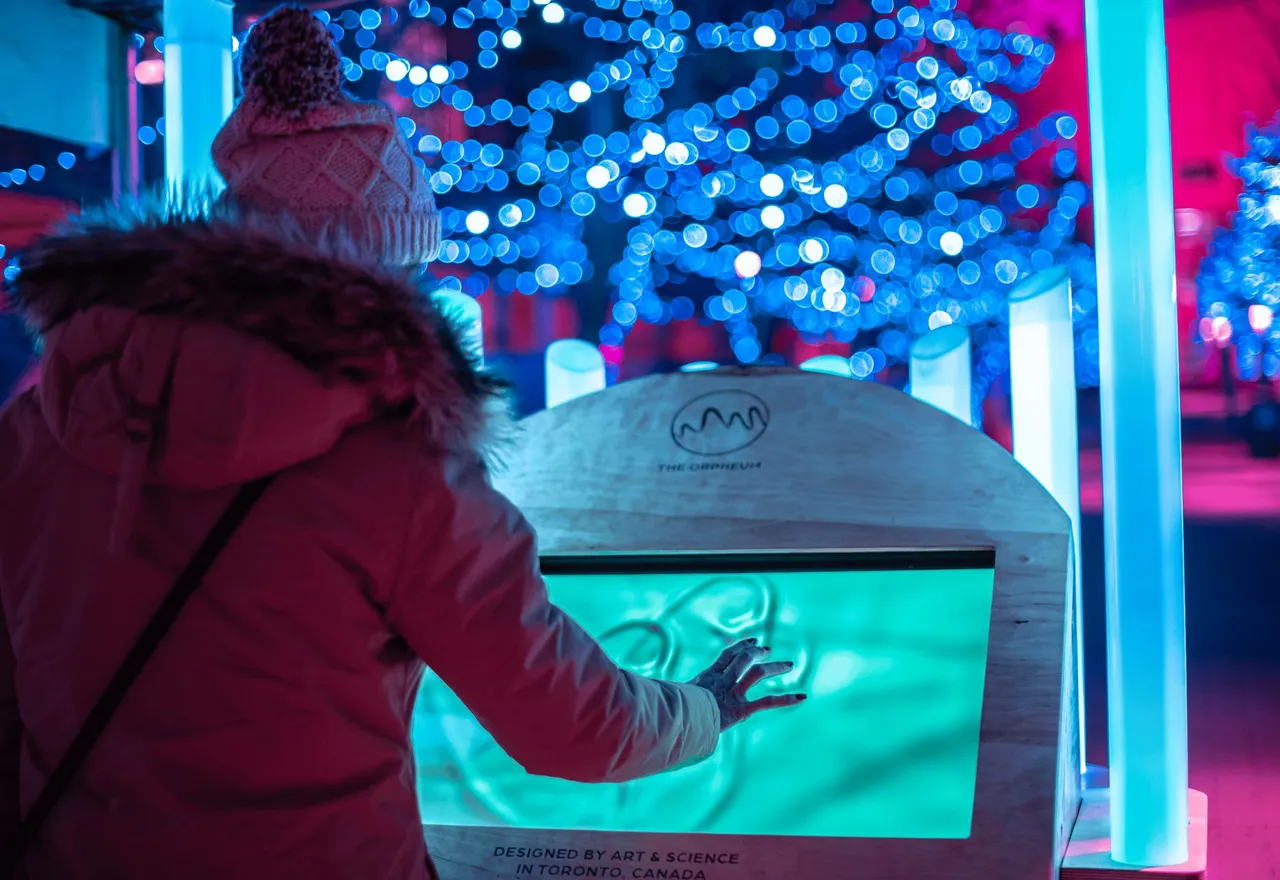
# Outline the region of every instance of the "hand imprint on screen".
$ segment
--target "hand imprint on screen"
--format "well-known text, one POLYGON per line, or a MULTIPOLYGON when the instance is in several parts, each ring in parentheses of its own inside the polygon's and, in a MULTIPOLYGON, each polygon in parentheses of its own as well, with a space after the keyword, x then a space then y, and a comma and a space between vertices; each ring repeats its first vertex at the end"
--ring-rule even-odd
MULTIPOLYGON (((624 619, 604 628, 580 618, 620 666, 645 676, 672 681, 689 681, 726 648, 743 639, 755 638, 795 664, 785 675, 757 683, 753 697, 804 689, 811 657, 798 629, 778 620, 776 588, 765 578, 745 575, 715 575, 677 594, 637 596, 630 608, 618 597, 624 619)), ((418 754, 421 797, 427 798, 431 780, 448 779, 465 789, 465 802, 458 809, 474 822, 537 827, 547 805, 548 780, 530 777, 501 750, 439 679, 427 673, 418 703, 417 720, 421 732, 445 748, 447 766, 442 766, 439 747, 418 754)), ((662 787, 644 787, 644 781, 612 785, 588 785, 557 781, 556 810, 562 813, 570 802, 577 819, 572 827, 589 827, 624 808, 643 808, 646 798, 679 799, 685 808, 698 811, 695 827, 710 823, 729 798, 744 767, 745 737, 750 735, 750 725, 723 738, 713 757, 680 771, 662 787)))
POLYGON ((747 695, 750 690, 764 681, 791 673, 795 665, 793 661, 765 661, 772 651, 769 647, 760 645, 758 638, 749 638, 734 643, 725 649, 711 666, 693 678, 689 683, 707 690, 714 697, 720 716, 720 728, 722 732, 744 721, 757 712, 767 709, 794 706, 806 698, 801 693, 771 694, 756 697, 747 695))

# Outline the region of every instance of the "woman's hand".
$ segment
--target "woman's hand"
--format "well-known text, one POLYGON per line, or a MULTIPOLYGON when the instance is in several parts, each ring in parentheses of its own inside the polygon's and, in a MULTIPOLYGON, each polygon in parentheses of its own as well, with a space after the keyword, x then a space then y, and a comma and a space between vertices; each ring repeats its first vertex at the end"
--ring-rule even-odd
POLYGON ((771 652, 768 647, 759 646, 755 638, 740 641, 725 649, 712 665, 689 682, 711 692, 720 710, 720 727, 723 731, 741 722, 758 711, 795 705, 806 699, 806 695, 799 693, 765 696, 755 700, 747 700, 747 692, 762 680, 787 673, 795 666, 792 661, 760 662, 771 652))

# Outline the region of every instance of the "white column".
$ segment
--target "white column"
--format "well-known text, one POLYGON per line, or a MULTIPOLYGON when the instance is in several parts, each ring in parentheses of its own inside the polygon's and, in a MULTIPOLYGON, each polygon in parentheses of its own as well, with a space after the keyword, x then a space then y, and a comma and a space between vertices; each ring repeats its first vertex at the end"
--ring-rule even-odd
POLYGON ((968 424, 972 424, 971 385, 971 350, 969 333, 963 326, 951 324, 928 332, 916 340, 911 348, 909 374, 911 395, 944 411, 968 424))
POLYGON ((165 74, 164 89, 166 179, 171 187, 182 185, 200 186, 219 183, 210 152, 215 135, 232 110, 234 95, 232 73, 232 4, 223 0, 164 0, 163 13, 165 74))
POLYGON ((1174 215, 1169 104, 1162 0, 1085 0, 1098 282, 1102 448, 1108 639, 1108 686, 1112 845, 1113 860, 1138 866, 1177 865, 1188 858, 1188 765, 1178 341, 1175 289, 1174 215))
POLYGON ((835 375, 851 379, 853 374, 849 358, 836 355, 818 355, 799 364, 799 369, 809 372, 815 372, 835 375))
POLYGON ((483 317, 481 306, 475 298, 459 291, 448 290, 433 294, 437 306, 441 312, 454 326, 464 347, 478 360, 483 361, 484 355, 483 317))
POLYGON ((1075 589, 1075 639, 1077 691, 1079 695, 1078 728, 1082 773, 1085 769, 1085 740, 1080 529, 1079 468, 1073 320, 1069 271, 1064 267, 1053 267, 1024 280, 1009 294, 1010 375, 1014 456, 1043 485, 1071 518, 1074 553, 1075 589))
POLYGON ((605 363, 601 352, 596 346, 579 339, 563 339, 552 342, 546 350, 546 406, 550 408, 578 397, 604 389, 606 384, 605 363))

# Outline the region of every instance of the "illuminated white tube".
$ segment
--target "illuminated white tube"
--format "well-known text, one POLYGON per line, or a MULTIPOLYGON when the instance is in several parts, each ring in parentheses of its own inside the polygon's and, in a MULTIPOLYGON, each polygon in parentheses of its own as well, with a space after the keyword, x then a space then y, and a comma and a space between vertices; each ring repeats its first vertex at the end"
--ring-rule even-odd
MULTIPOLYGON (((1074 551, 1075 591, 1075 636, 1077 695, 1084 694, 1080 533, 1079 465, 1073 323, 1069 271, 1064 267, 1053 267, 1024 280, 1009 294, 1010 375, 1014 456, 1043 485, 1071 518, 1074 551)), ((1082 773, 1085 769, 1085 735, 1084 700, 1078 700, 1078 731, 1082 773)))
POLYGON ((719 364, 713 361, 694 361, 686 364, 680 367, 680 372, 695 372, 712 371, 718 369, 719 364))
POLYGON ((799 369, 804 371, 822 373, 849 378, 853 376, 850 359, 837 355, 820 355, 809 359, 799 364, 799 369))
POLYGON ((603 390, 606 384, 605 363, 601 352, 596 346, 579 339, 562 339, 551 343, 546 350, 546 406, 550 408, 584 395, 603 390))
POLYGON ((434 294, 436 303, 442 314, 446 316, 455 328, 464 347, 476 358, 482 361, 484 356, 483 316, 481 306, 475 298, 459 291, 444 291, 434 294))
POLYGON ((970 338, 967 329, 960 325, 952 324, 930 331, 919 338, 912 346, 910 354, 910 387, 912 396, 944 411, 968 424, 972 424, 970 338))
POLYGON ((232 54, 233 50, 232 4, 223 0, 165 0, 163 7, 163 24, 165 47, 165 67, 164 88, 166 180, 171 187, 215 185, 220 179, 213 165, 211 149, 215 136, 233 108, 232 54))
POLYGON ((1179 329, 1175 297, 1175 246, 1169 99, 1162 0, 1085 0, 1096 241, 1108 650, 1108 705, 1112 860, 1148 867, 1183 864, 1189 855, 1188 753, 1179 378, 1179 329))

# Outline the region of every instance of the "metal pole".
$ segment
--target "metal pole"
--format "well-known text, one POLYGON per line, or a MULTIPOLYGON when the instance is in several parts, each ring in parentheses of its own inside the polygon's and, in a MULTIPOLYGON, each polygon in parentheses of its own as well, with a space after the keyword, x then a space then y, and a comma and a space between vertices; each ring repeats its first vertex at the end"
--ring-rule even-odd
POLYGON ((1099 298, 1100 378, 1108 640, 1109 730, 1113 860, 1139 866, 1177 865, 1188 859, 1188 799, 1185 622, 1178 359, 1170 122, 1162 0, 1085 0, 1099 298))
POLYGON ((930 404, 969 424, 973 425, 971 395, 971 344, 969 332, 963 326, 952 324, 929 331, 917 339, 911 347, 909 370, 910 393, 917 399, 930 404))
POLYGON ((215 135, 231 112, 233 103, 232 54, 233 23, 231 3, 223 0, 164 0, 163 23, 165 42, 165 78, 164 82, 166 179, 170 187, 206 186, 220 182, 210 153, 215 135))
POLYGON ((1079 453, 1071 289, 1068 269, 1059 266, 1042 271, 1020 283, 1009 295, 1010 375, 1014 456, 1045 487, 1071 518, 1074 551, 1075 583, 1074 588, 1077 715, 1081 757, 1080 772, 1085 772, 1085 732, 1080 528, 1079 453))
POLYGON ((546 407, 550 408, 588 394, 602 390, 606 387, 606 373, 605 362, 598 347, 580 339, 562 339, 552 342, 547 348, 545 354, 546 382, 546 407))
POLYGON ((140 187, 141 161, 137 131, 139 124, 139 86, 135 78, 138 51, 131 32, 123 27, 115 27, 111 43, 112 61, 109 71, 111 90, 113 165, 113 198, 137 197, 140 187))
POLYGON ((850 358, 838 355, 820 355, 808 359, 798 365, 801 371, 823 373, 849 378, 853 376, 850 358))

